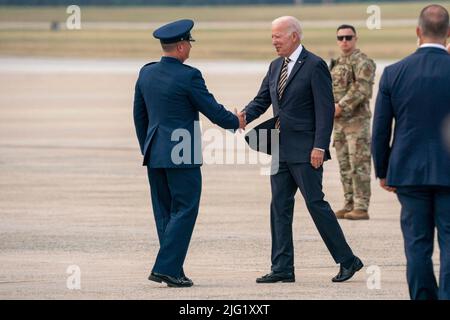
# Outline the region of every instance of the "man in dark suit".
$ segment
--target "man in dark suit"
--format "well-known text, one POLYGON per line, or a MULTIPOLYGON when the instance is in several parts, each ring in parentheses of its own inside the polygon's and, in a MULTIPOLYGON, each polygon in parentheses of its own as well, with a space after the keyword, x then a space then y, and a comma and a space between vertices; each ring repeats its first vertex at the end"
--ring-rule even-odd
POLYGON ((334 106, 331 78, 327 65, 322 59, 308 51, 301 45, 301 28, 298 20, 293 17, 280 17, 272 22, 272 42, 280 58, 273 61, 257 95, 244 109, 248 123, 256 119, 272 105, 274 114, 278 119, 276 125, 279 130, 279 170, 271 176, 271 188, 272 192, 271 211, 272 260, 271 273, 257 279, 258 283, 295 282, 292 225, 295 193, 299 188, 305 200, 307 207, 320 234, 336 263, 341 263, 339 273, 331 280, 338 283, 349 279, 364 266, 360 259, 355 256, 347 243, 333 211, 325 200, 322 188, 323 161, 330 158, 328 149, 333 126, 334 106))
POLYGON ((380 81, 373 123, 372 152, 375 168, 376 177, 380 179, 380 186, 389 191, 395 191, 401 204, 401 224, 407 261, 407 278, 411 299, 450 299, 450 151, 445 145, 444 130, 450 116, 450 57, 445 48, 446 40, 450 34, 448 12, 443 6, 431 5, 424 8, 420 14, 419 25, 416 30, 420 46, 416 52, 397 63, 386 67, 380 81), (432 258, 435 228, 437 228, 440 251, 440 279, 438 288, 433 270, 432 258), (394 140, 391 145, 392 122, 395 118, 394 140))
POLYGON ((194 23, 190 20, 181 20, 162 26, 152 34, 160 40, 164 55, 160 61, 147 64, 141 70, 135 87, 134 110, 134 121, 141 151, 144 158, 143 163, 147 168, 154 214, 160 246, 158 254, 149 279, 158 282, 164 282, 173 287, 189 287, 194 283, 184 275, 183 265, 198 212, 201 190, 201 136, 199 124, 199 112, 203 113, 208 119, 226 129, 245 128, 245 114, 234 115, 217 102, 207 89, 200 71, 183 63, 189 56, 192 38, 190 32, 194 23))

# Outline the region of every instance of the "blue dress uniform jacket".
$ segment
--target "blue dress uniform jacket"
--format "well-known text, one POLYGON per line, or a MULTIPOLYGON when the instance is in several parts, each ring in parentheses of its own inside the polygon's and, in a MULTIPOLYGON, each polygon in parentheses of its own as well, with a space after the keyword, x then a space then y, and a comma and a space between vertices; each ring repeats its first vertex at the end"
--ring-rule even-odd
POLYGON ((141 151, 144 158, 143 164, 153 168, 182 168, 197 167, 202 164, 201 149, 201 134, 198 124, 200 112, 213 122, 226 129, 238 129, 240 120, 233 114, 222 107, 207 90, 205 83, 199 70, 184 64, 172 57, 162 57, 160 62, 147 64, 141 70, 136 84, 134 104, 134 120, 141 151), (186 141, 182 141, 187 137, 183 133, 188 134, 191 139, 187 142, 190 148, 184 151, 191 154, 182 154, 176 159, 172 159, 172 153, 175 146, 186 141), (177 162, 181 157, 182 163, 177 162))

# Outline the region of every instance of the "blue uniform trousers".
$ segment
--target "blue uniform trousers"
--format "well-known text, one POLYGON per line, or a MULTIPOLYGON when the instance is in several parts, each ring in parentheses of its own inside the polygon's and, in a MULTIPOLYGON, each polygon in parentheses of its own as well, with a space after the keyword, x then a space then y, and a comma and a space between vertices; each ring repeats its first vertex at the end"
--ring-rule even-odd
POLYGON ((168 275, 174 277, 179 277, 184 275, 183 266, 198 213, 201 193, 202 178, 200 168, 148 168, 148 175, 151 192, 152 204, 160 245, 160 247, 152 272, 168 275))

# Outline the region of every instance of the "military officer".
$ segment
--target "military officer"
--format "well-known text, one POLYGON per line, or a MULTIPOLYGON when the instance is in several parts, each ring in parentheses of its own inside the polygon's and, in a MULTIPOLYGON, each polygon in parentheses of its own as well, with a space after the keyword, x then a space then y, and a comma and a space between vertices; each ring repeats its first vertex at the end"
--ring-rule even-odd
POLYGON ((234 114, 228 111, 208 92, 201 72, 197 69, 184 64, 189 55, 193 39, 190 32, 194 24, 192 20, 184 19, 167 24, 154 31, 153 36, 160 40, 163 55, 160 61, 148 63, 141 69, 135 86, 134 109, 133 113, 136 132, 143 158, 143 163, 147 168, 153 210, 160 246, 149 280, 166 283, 169 287, 190 287, 194 283, 184 274, 183 266, 198 212, 202 181, 200 167, 202 163, 201 154, 201 136, 198 121, 200 112, 215 124, 227 129, 245 128, 245 113, 234 114))
POLYGON ((333 91, 335 102, 334 143, 339 163, 341 180, 344 191, 345 204, 343 208, 335 213, 338 219, 344 218, 354 220, 369 219, 368 211, 371 192, 370 187, 371 160, 370 153, 370 123, 371 113, 369 103, 372 93, 376 64, 355 46, 358 39, 355 28, 350 25, 342 25, 337 28, 337 43, 342 53, 336 60, 332 60, 330 67, 333 83, 333 91))

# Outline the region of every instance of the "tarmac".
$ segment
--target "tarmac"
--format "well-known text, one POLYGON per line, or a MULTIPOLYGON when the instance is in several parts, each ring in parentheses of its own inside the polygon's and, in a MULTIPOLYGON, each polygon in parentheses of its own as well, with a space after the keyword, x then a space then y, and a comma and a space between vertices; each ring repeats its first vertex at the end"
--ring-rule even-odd
MULTIPOLYGON (((349 299, 408 299, 405 269, 405 259, 399 219, 400 207, 395 195, 382 190, 373 177, 370 221, 339 220, 340 224, 353 251, 363 260, 365 267, 346 283, 332 283, 331 279, 338 271, 310 217, 300 193, 296 195, 293 231, 294 235, 296 283, 256 284, 254 279, 270 271, 270 255, 271 245, 269 219, 270 190, 269 177, 260 174, 261 164, 239 163, 230 164, 210 163, 202 166, 203 184, 200 210, 185 265, 185 271, 195 284, 192 288, 175 289, 147 280, 158 249, 158 242, 150 201, 149 188, 133 125, 132 112, 133 92, 138 69, 129 68, 124 72, 115 72, 113 68, 80 72, 34 65, 34 71, 22 67, 26 60, 0 58, 0 299, 274 299, 349 299)), ((242 108, 255 96, 265 72, 265 65, 242 73, 239 65, 222 70, 220 61, 211 63, 202 69, 209 89, 228 109, 242 108)), ((335 153, 332 147, 332 159, 324 165, 324 192, 333 209, 338 210, 343 206, 343 195, 335 153)), ((83 64, 83 61, 57 60, 62 65, 83 64)), ((261 119, 250 124, 250 128, 272 115, 270 109, 261 119)), ((203 117, 203 131, 213 126, 203 117)), ((219 145, 217 153, 234 151, 219 145)), ((436 245, 435 270, 439 268, 438 249, 436 245)))

